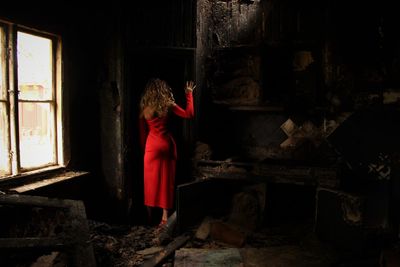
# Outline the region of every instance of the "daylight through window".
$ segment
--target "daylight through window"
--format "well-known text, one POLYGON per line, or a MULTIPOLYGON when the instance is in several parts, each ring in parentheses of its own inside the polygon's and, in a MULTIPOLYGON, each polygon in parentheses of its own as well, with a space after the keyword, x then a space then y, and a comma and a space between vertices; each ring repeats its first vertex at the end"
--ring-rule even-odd
POLYGON ((1 60, 0 65, 0 148, 1 155, 0 162, 0 178, 12 176, 28 171, 52 166, 63 165, 62 158, 61 135, 61 113, 60 62, 60 39, 56 36, 26 30, 15 25, 4 24, 0 29, 0 38, 1 42, 0 51, 1 60))

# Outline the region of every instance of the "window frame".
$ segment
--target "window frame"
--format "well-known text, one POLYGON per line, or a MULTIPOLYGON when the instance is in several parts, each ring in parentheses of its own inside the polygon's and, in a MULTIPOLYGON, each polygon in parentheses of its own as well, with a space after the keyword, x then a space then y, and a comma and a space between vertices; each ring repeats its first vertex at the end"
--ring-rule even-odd
MULTIPOLYGON (((0 103, 4 104, 5 106, 6 119, 5 122, 5 137, 7 138, 7 142, 6 146, 8 150, 8 154, 4 156, 8 157, 8 175, 12 174, 11 165, 12 167, 11 152, 10 127, 10 108, 8 92, 9 81, 8 64, 8 39, 9 37, 7 33, 8 28, 6 24, 4 24, 0 19, 0 31, 2 31, 2 39, 0 40, 3 50, 4 48, 3 55, 4 57, 0 59, 2 62, 3 71, 2 69, 0 75, 3 75, 5 88, 4 87, 5 93, 5 98, 0 98, 0 103)), ((3 176, 6 177, 8 176, 3 176)))
MULTIPOLYGON (((9 155, 9 163, 10 175, 0 176, 0 181, 12 179, 17 177, 43 173, 53 170, 58 170, 65 167, 65 158, 64 154, 66 153, 64 145, 63 108, 63 73, 62 50, 62 43, 61 36, 59 35, 32 28, 0 19, 0 26, 3 30, 5 42, 5 60, 6 97, 5 101, 0 99, 0 102, 6 102, 7 127, 6 134, 8 139, 9 155), (50 39, 52 44, 52 99, 44 101, 42 103, 50 103, 53 124, 54 140, 53 155, 54 163, 30 168, 21 168, 20 160, 19 127, 19 103, 30 102, 30 101, 19 102, 17 54, 17 44, 18 32, 29 34, 36 36, 50 39)), ((34 100, 35 104, 42 102, 34 100)))

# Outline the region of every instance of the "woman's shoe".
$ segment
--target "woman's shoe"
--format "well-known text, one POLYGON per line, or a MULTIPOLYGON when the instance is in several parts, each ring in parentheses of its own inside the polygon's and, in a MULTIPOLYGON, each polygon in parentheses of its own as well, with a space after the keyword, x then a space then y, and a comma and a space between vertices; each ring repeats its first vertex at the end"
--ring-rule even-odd
POLYGON ((165 226, 167 222, 167 220, 162 219, 158 226, 158 228, 161 228, 165 226))
POLYGON ((158 225, 154 230, 155 235, 157 236, 163 232, 165 228, 167 221, 168 220, 161 220, 161 221, 158 225))

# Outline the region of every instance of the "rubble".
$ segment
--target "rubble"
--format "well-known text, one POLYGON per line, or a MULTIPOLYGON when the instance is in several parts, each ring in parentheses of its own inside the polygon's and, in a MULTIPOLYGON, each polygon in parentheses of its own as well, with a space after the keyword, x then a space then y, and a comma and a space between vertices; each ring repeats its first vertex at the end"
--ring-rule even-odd
POLYGON ((155 237, 155 228, 148 226, 136 226, 130 227, 126 225, 111 225, 103 222, 89 221, 90 233, 90 241, 93 245, 95 255, 98 267, 114 266, 115 267, 140 266, 150 254, 148 253, 150 248, 153 249, 158 246, 154 243, 155 237), (147 254, 143 252, 147 250, 147 254))

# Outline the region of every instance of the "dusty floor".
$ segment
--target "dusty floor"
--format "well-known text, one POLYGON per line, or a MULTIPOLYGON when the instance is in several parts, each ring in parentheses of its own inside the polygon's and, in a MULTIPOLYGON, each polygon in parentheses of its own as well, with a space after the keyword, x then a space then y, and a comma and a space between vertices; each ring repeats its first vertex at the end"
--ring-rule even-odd
POLYGON ((134 266, 138 266, 144 262, 145 255, 137 253, 140 251, 156 246, 155 242, 153 241, 155 237, 155 228, 147 226, 132 226, 132 227, 124 225, 111 225, 101 222, 89 221, 90 235, 90 239, 92 243, 97 263, 99 267, 108 267, 113 266, 117 267, 134 266))
MULTIPOLYGON (((266 227, 248 235, 244 246, 240 248, 240 253, 245 263, 245 266, 281 266, 290 267, 295 266, 299 267, 352 266, 377 266, 379 259, 372 257, 368 259, 362 259, 365 264, 359 265, 359 260, 353 261, 353 265, 345 254, 339 253, 327 244, 324 244, 318 241, 313 232, 313 224, 306 222, 301 224, 288 224, 277 227, 266 227)), ((156 227, 138 226, 133 227, 118 225, 109 225, 105 223, 90 221, 91 239, 95 253, 97 263, 99 267, 108 267, 112 266, 119 267, 126 267, 138 266, 162 248, 155 241, 156 227)), ((227 248, 231 248, 233 246, 210 239, 202 240, 191 238, 182 249, 213 249, 215 250, 227 248)), ((166 266, 173 266, 173 257, 166 261, 166 266)), ((187 233, 194 237, 197 226, 187 233)))

